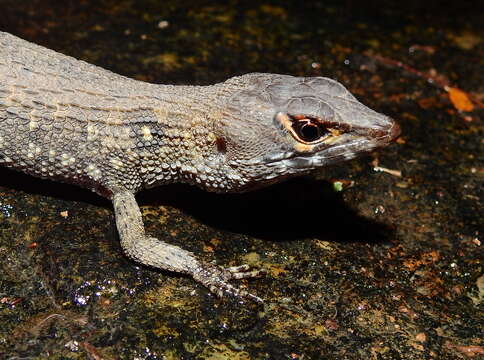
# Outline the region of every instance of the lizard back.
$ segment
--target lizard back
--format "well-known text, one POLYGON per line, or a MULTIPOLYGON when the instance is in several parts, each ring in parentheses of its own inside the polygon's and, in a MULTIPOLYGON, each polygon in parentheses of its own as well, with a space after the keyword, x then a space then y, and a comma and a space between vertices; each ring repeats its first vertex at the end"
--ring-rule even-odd
POLYGON ((93 189, 102 195, 109 195, 110 187, 117 186, 138 189, 142 182, 138 172, 140 165, 140 148, 147 148, 163 125, 155 111, 160 108, 160 102, 170 102, 169 91, 161 91, 161 86, 137 81, 23 40, 2 31, 0 35, 0 164, 40 177, 77 184, 93 189), (150 125, 148 135, 146 124, 150 125), (147 141, 139 142, 140 138, 147 141))

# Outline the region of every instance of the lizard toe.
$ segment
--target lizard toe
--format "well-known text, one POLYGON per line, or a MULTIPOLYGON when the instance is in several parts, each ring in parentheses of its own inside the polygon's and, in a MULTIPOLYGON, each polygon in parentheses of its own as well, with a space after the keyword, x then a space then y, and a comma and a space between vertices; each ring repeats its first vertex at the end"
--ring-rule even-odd
POLYGON ((212 293, 221 298, 225 297, 227 295, 242 299, 248 299, 259 302, 263 302, 263 300, 257 296, 252 294, 229 283, 228 280, 233 279, 242 279, 257 276, 259 276, 262 271, 254 270, 256 271, 249 271, 250 267, 246 265, 228 268, 225 269, 211 264, 203 263, 203 268, 199 271, 193 274, 193 278, 208 288, 212 293))

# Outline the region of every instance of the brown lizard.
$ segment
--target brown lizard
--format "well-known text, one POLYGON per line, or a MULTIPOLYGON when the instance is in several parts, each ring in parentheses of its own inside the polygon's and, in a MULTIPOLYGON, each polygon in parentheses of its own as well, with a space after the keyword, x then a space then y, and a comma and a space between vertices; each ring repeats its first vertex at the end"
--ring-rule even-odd
POLYGON ((28 42, 7 33, 0 33, 0 164, 38 177, 80 185, 112 200, 122 248, 129 257, 143 264, 157 268, 187 274, 220 296, 226 293, 260 299, 230 284, 230 279, 240 279, 257 275, 246 266, 224 268, 199 260, 193 253, 145 234, 141 213, 134 195, 141 189, 167 183, 184 182, 217 192, 242 192, 273 183, 331 164, 338 163, 387 145, 400 134, 399 127, 393 120, 366 107, 337 81, 321 77, 296 77, 284 75, 256 73, 231 78, 224 82, 209 86, 180 86, 152 84, 128 78, 28 42))

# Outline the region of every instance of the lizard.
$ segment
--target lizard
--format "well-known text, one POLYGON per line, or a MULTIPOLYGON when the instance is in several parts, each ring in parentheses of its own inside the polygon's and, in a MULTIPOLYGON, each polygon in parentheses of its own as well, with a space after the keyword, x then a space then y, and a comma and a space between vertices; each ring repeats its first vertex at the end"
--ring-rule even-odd
POLYGON ((233 284, 233 280, 257 276, 261 273, 245 265, 225 268, 200 259, 193 253, 146 234, 140 209, 135 197, 137 191, 159 185, 178 182, 192 184, 212 192, 242 192, 265 186, 333 164, 339 163, 388 145, 400 134, 400 127, 392 118, 374 111, 361 103, 338 81, 323 77, 298 77, 277 74, 255 73, 232 77, 223 82, 208 86, 154 84, 129 78, 29 42, 6 32, 0 32, 0 165, 38 177, 77 185, 91 190, 112 201, 121 247, 128 257, 146 266, 188 275, 219 296, 230 295, 240 298, 262 299, 233 284))

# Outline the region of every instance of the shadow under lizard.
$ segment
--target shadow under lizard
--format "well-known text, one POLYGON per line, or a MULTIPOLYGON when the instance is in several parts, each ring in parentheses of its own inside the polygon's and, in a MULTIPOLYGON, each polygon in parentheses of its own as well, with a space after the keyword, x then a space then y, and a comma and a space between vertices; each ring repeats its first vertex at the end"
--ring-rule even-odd
POLYGON ((141 213, 134 195, 141 189, 174 182, 189 183, 214 192, 241 192, 264 186, 332 164, 341 162, 389 144, 400 134, 399 126, 391 118, 373 111, 361 103, 337 81, 321 77, 296 77, 276 74, 256 73, 231 78, 224 82, 208 86, 181 86, 152 84, 128 78, 31 43, 7 33, 0 33, 0 164, 38 177, 74 184, 87 188, 112 201, 122 248, 129 257, 145 265, 189 275, 219 296, 225 293, 262 301, 258 297, 231 284, 230 280, 257 276, 260 272, 250 270, 248 266, 225 268, 199 260, 193 253, 145 234, 141 213))

